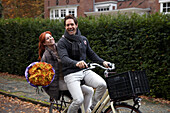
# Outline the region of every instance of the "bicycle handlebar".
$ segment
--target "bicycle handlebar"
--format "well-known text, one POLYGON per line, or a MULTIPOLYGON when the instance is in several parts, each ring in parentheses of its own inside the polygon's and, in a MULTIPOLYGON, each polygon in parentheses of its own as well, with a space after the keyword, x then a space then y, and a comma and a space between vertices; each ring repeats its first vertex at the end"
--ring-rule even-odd
POLYGON ((107 68, 99 64, 95 63, 88 63, 88 69, 87 67, 84 71, 96 68, 97 67, 99 67, 105 70, 104 75, 106 77, 108 77, 108 73, 110 73, 107 71, 110 71, 114 69, 115 69, 115 64, 114 63, 110 63, 108 66, 111 68, 107 68))
POLYGON ((107 68, 99 64, 95 63, 89 63, 88 66, 87 70, 88 69, 93 69, 97 67, 99 67, 105 70, 111 71, 111 70, 115 69, 115 64, 114 63, 110 63, 108 66, 110 67, 108 68, 107 68))

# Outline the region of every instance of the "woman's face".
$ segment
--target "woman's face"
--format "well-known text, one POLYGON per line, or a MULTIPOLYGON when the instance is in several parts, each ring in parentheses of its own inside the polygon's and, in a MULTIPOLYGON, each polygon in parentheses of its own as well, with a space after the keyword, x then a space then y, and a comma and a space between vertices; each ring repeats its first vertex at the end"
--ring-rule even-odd
POLYGON ((51 46, 55 44, 55 40, 54 39, 50 34, 46 34, 45 37, 45 41, 44 45, 49 46, 51 46))
POLYGON ((75 35, 76 34, 76 30, 78 26, 78 24, 76 25, 73 19, 67 19, 66 22, 65 28, 70 35, 75 35))

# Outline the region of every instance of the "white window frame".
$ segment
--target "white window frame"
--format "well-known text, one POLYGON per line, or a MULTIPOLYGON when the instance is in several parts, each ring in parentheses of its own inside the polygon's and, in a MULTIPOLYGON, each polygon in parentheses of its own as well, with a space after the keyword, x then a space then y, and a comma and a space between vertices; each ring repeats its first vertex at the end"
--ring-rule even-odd
POLYGON ((109 10, 102 10, 105 11, 109 11, 117 9, 117 2, 111 2, 107 1, 109 2, 101 2, 95 3, 95 7, 94 5, 95 9, 95 12, 102 12, 97 10, 101 9, 109 8, 109 10), (112 8, 115 7, 115 9, 112 8))
POLYGON ((168 5, 169 2, 170 4, 170 0, 159 0, 160 6, 160 11, 161 13, 170 14, 170 12, 167 12, 167 9, 170 8, 170 5, 168 8, 167 4, 168 5), (163 7, 164 9, 163 4, 165 4, 166 2, 166 6, 165 9, 166 7, 166 12, 163 12, 163 7))
POLYGON ((64 19, 64 15, 62 18, 62 13, 65 9, 65 15, 69 15, 69 11, 72 11, 71 15, 74 11, 74 16, 77 17, 77 6, 74 7, 62 7, 50 8, 50 19, 64 19), (56 15, 55 12, 55 11, 58 11, 58 16, 54 16, 56 15), (51 14, 52 13, 54 14, 51 14))
POLYGON ((50 10, 50 17, 51 19, 54 15, 52 14, 54 14, 53 10, 50 10))

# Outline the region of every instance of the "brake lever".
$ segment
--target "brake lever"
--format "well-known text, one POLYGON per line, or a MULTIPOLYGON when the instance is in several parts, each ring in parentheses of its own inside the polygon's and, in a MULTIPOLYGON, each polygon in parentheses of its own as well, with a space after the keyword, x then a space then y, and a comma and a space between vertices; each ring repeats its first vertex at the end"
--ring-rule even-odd
POLYGON ((112 70, 115 69, 115 64, 114 63, 110 64, 113 66, 111 68, 112 70))
POLYGON ((110 63, 107 65, 111 68, 112 68, 112 64, 110 63))

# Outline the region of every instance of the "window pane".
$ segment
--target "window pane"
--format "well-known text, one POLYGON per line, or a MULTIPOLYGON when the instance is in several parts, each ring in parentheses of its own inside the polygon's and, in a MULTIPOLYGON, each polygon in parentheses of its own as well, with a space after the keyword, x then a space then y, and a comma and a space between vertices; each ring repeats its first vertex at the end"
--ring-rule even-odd
POLYGON ((168 3, 168 7, 170 7, 170 3, 168 3))
POLYGON ((69 9, 68 13, 74 16, 75 16, 75 12, 74 9, 69 9))
POLYGON ((163 12, 166 12, 166 8, 163 8, 163 12))
POLYGON ((167 12, 170 12, 170 8, 169 9, 168 7, 167 12))
POLYGON ((163 3, 163 7, 166 7, 166 3, 163 3))

